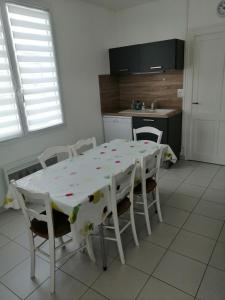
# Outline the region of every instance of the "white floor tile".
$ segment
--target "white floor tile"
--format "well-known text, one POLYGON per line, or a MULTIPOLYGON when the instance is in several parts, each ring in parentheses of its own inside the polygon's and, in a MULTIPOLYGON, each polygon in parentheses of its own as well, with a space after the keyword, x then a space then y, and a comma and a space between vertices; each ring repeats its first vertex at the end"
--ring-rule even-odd
MULTIPOLYGON (((86 254, 82 253, 78 253, 70 259, 61 267, 59 268, 62 270, 66 273, 79 280, 89 286, 93 284, 93 283, 99 276, 103 271, 102 260, 99 253, 98 255, 96 252, 96 263, 91 262, 89 257, 86 254)), ((108 256, 107 261, 108 268, 112 261, 112 258, 108 256)))
POLYGON ((199 235, 197 234, 181 230, 172 244, 170 248, 170 249, 194 259, 195 259, 207 264, 213 251, 214 245, 215 245, 215 241, 199 235))
POLYGON ((0 247, 4 246, 5 245, 9 242, 11 241, 5 236, 1 234, 0 235, 0 247))
POLYGON ((169 251, 164 257, 156 270, 153 275, 155 277, 191 295, 195 296, 204 273, 206 266, 203 264, 183 256, 169 251))
POLYGON ((93 290, 91 289, 90 289, 79 299, 82 300, 105 300, 108 299, 104 297, 93 290))
POLYGON ((211 188, 218 189, 224 191, 225 191, 224 177, 216 176, 215 177, 212 181, 209 186, 211 188))
POLYGON ((171 286, 155 278, 151 277, 150 279, 145 286, 137 299, 138 300, 194 300, 194 298, 171 286))
POLYGON ((19 300, 19 298, 4 286, 1 283, 0 286, 0 299, 3 300, 19 300))
POLYGON ((106 272, 103 273, 97 280, 92 287, 95 290, 112 300, 116 299, 121 300, 121 295, 123 296, 123 300, 130 300, 135 299, 147 280, 148 276, 142 272, 135 269, 127 265, 122 265, 119 261, 115 261, 106 272))
POLYGON ((126 262, 127 264, 136 268, 146 273, 151 274, 165 252, 165 249, 155 245, 149 242, 141 241, 139 247, 134 247, 131 243, 131 247, 127 247, 125 256, 126 262))
POLYGON ((203 187, 196 185, 184 183, 182 184, 181 184, 179 188, 178 188, 176 192, 179 193, 192 197, 197 198, 197 199, 201 197, 205 189, 205 187, 203 187))
POLYGON ((13 239, 25 232, 26 232, 26 228, 25 221, 24 217, 22 215, 11 221, 5 225, 1 226, 0 229, 0 233, 2 233, 7 236, 11 239, 13 239))
POLYGON ((185 184, 198 185, 196 186, 207 187, 209 185, 212 179, 212 178, 207 176, 196 174, 192 173, 194 174, 191 174, 184 182, 185 184))
POLYGON ((216 189, 208 188, 205 192, 202 198, 204 200, 213 202, 217 202, 217 203, 225 205, 225 191, 220 190, 216 189))
POLYGON ((9 271, 18 264, 22 262, 24 260, 30 256, 29 252, 25 249, 13 242, 11 242, 0 248, 0 276, 4 275, 5 273, 9 271))
POLYGON ((199 200, 195 198, 185 195, 184 194, 174 193, 171 197, 167 202, 166 204, 173 207, 191 212, 198 202, 199 200))
POLYGON ((157 223, 152 226, 152 234, 149 236, 148 234, 145 239, 158 245, 166 248, 169 247, 170 244, 176 235, 179 229, 176 227, 163 223, 157 223))
POLYGON ((160 191, 164 192, 165 193, 169 194, 175 191, 181 183, 183 181, 181 180, 167 178, 169 177, 165 178, 164 179, 164 175, 160 180, 159 183, 159 187, 160 191))
POLYGON ((163 206, 162 209, 163 222, 164 222, 171 225, 178 227, 180 227, 184 224, 187 219, 189 215, 189 212, 172 207, 168 206, 163 206))
POLYGON ((214 203, 207 201, 202 201, 204 200, 200 201, 194 211, 195 214, 198 214, 223 221, 225 220, 225 205, 214 203))
POLYGON ((1 214, 0 212, 0 227, 5 225, 11 222, 11 221, 16 219, 17 218, 21 218, 22 215, 20 210, 16 211, 18 210, 9 209, 5 211, 4 210, 1 214))
POLYGON ((218 242, 214 250, 212 257, 210 261, 210 265, 222 270, 225 271, 225 243, 223 242, 218 242))
POLYGON ((205 236, 213 239, 217 239, 220 233, 223 223, 222 221, 217 220, 209 218, 204 216, 193 214, 192 214, 186 222, 183 227, 185 229, 205 236))
POLYGON ((221 271, 218 270, 211 267, 208 267, 206 272, 202 283, 198 293, 196 297, 200 300, 224 300, 225 298, 225 272, 221 271))
POLYGON ((55 294, 51 295, 50 293, 49 286, 49 279, 30 295, 27 299, 32 300, 48 300, 52 299, 59 300, 78 300, 85 292, 88 288, 75 279, 59 270, 56 273, 56 290, 55 294))
POLYGON ((224 225, 220 235, 219 237, 219 241, 224 242, 225 242, 225 225, 224 225))
MULTIPOLYGON (((14 239, 14 241, 23 247, 29 250, 30 249, 28 236, 27 232, 24 233, 18 236, 14 239)), ((35 245, 37 246, 41 244, 44 240, 44 239, 40 237, 36 237, 35 240, 35 245)))
POLYGON ((36 260, 36 266, 35 279, 32 280, 30 277, 30 259, 25 260, 25 261, 18 265, 0 279, 2 283, 3 283, 11 290, 17 295, 21 298, 25 298, 30 294, 41 284, 49 277, 50 268, 48 263, 44 261, 37 257, 36 260))

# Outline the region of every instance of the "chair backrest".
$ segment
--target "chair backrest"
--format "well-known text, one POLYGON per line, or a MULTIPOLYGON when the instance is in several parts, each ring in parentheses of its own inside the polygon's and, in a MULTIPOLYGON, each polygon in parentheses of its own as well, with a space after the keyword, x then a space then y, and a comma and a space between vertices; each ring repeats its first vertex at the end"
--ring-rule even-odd
POLYGON ((51 158, 55 157, 57 158, 57 162, 64 159, 69 158, 72 156, 69 146, 54 146, 56 147, 51 147, 46 149, 38 158, 43 168, 45 168, 47 167, 46 162, 48 160, 51 158))
POLYGON ((159 178, 159 173, 161 162, 162 152, 162 148, 158 150, 154 153, 154 154, 143 157, 142 158, 140 162, 141 164, 141 174, 142 182, 147 182, 145 181, 149 178, 155 177, 154 178, 157 183, 159 178))
POLYGON ((137 141, 137 135, 140 134, 147 133, 152 134, 157 136, 157 143, 160 144, 161 142, 162 137, 163 133, 163 131, 157 130, 159 129, 153 127, 145 126, 146 127, 142 127, 137 129, 133 129, 134 140, 137 141))
POLYGON ((73 155, 73 156, 77 156, 77 155, 81 154, 82 150, 86 151, 90 149, 95 148, 97 143, 96 142, 96 138, 94 137, 86 139, 83 140, 80 140, 76 143, 75 144, 70 146, 70 149, 73 155))
POLYGON ((17 186, 16 181, 12 180, 10 183, 12 188, 13 188, 14 196, 16 197, 25 219, 27 229, 29 232, 31 225, 31 220, 35 218, 37 220, 46 222, 47 224, 49 236, 54 236, 54 230, 53 223, 52 210, 51 201, 48 193, 37 193, 21 188, 17 186), (38 211, 34 209, 28 207, 25 201, 25 199, 34 199, 40 204, 42 204, 45 208, 46 214, 42 214, 38 211))
POLYGON ((116 211, 117 204, 118 202, 128 195, 132 206, 133 204, 133 194, 135 177, 136 167, 137 165, 135 160, 134 163, 130 166, 124 171, 116 175, 112 176, 111 184, 110 189, 111 187, 111 200, 112 210, 116 211))

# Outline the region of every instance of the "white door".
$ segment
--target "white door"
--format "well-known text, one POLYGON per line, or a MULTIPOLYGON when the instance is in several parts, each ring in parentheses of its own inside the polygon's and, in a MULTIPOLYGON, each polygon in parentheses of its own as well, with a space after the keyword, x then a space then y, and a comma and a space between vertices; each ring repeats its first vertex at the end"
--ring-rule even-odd
POLYGON ((225 164, 225 75, 225 32, 210 32, 212 33, 207 33, 195 35, 193 42, 193 72, 191 113, 190 122, 190 159, 195 160, 219 164, 225 164))

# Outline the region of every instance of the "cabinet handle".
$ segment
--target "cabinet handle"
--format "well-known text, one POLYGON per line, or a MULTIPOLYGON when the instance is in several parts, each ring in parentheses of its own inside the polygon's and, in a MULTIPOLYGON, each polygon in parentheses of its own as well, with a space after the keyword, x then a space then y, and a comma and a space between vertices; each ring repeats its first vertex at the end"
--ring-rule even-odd
POLYGON ((192 102, 193 105, 198 105, 200 103, 198 102, 192 102))
POLYGON ((143 119, 143 121, 148 122, 154 122, 156 120, 150 119, 143 119))
POLYGON ((119 72, 125 72, 130 70, 127 68, 123 68, 125 69, 120 69, 119 72))
POLYGON ((150 69, 152 70, 163 69, 163 67, 161 66, 151 66, 150 69))

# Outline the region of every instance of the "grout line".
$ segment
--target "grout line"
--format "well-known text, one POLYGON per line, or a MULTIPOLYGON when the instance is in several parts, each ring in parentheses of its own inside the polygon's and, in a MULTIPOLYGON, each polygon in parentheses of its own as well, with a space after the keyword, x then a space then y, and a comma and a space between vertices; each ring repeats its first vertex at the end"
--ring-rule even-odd
POLYGON ((18 266, 27 260, 30 256, 27 256, 26 258, 22 260, 18 263, 16 264, 6 272, 0 276, 0 282, 2 283, 1 279, 11 271, 18 266))
MULTIPOLYGON (((147 281, 143 287, 141 291, 140 291, 135 299, 137 299, 151 277, 151 276, 154 277, 154 275, 153 275, 155 271, 158 267, 168 252, 169 251, 171 251, 170 248, 173 243, 183 228, 184 225, 190 217, 196 207, 201 200, 201 198, 203 195, 208 186, 207 186, 202 193, 202 195, 198 198, 199 200, 193 208, 189 214, 189 215, 183 224, 179 229, 177 233, 172 240, 164 254, 163 254, 161 258, 153 270, 152 275, 150 275, 147 281)), ((171 198, 173 194, 177 193, 176 192, 182 184, 183 184, 187 177, 191 176, 191 175, 196 169, 195 167, 191 173, 186 177, 174 191, 170 197, 171 198)), ((215 249, 213 249, 212 254, 214 250, 215 249)), ((204 274, 205 274, 204 272, 203 276, 204 278, 204 274)), ((173 286, 173 287, 177 289, 177 288, 173 286)), ((217 173, 219 171, 218 169, 217 173)), ((195 297, 197 295, 196 293, 195 297)), ((216 176, 217 172, 215 175, 216 176)), ((215 242, 215 244, 214 247, 216 244, 215 242)), ((193 259, 192 257, 191 259, 193 259)), ((184 292, 183 290, 182 292, 184 292)), ((193 295, 192 296, 193 298, 193 295)))
MULTIPOLYGON (((145 283, 137 294, 136 299, 138 298, 141 293, 151 277, 156 278, 153 274, 165 256, 169 251, 177 253, 182 256, 188 257, 193 260, 199 261, 191 257, 184 255, 181 253, 171 250, 170 247, 177 237, 181 230, 192 232, 184 228, 184 226, 191 216, 192 214, 199 215, 199 214, 194 213, 194 210, 199 203, 202 199, 206 191, 216 175, 218 174, 221 169, 221 166, 212 178, 210 182, 207 187, 205 187, 203 192, 199 198, 196 204, 190 212, 179 208, 174 207, 176 209, 190 213, 189 215, 181 227, 176 226, 165 222, 164 223, 168 225, 178 229, 177 233, 171 241, 168 247, 166 248, 153 242, 143 239, 144 242, 147 242, 162 248, 166 251, 162 256, 157 264, 151 273, 151 274, 145 272, 131 265, 127 264, 129 267, 137 270, 148 276, 145 283)), ((80 296, 80 300, 90 289, 106 298, 106 296, 95 290, 93 286, 96 282, 104 273, 102 270, 99 275, 93 283, 89 286, 80 280, 65 272, 61 268, 65 264, 72 258, 70 257, 55 271, 57 272, 59 270, 67 275, 80 282, 85 286, 89 288, 80 296)), ((213 249, 201 281, 199 287, 195 296, 196 297, 203 280, 213 254, 215 250, 217 244, 218 244, 221 233, 225 225, 225 221, 223 221, 206 216, 202 215, 209 219, 220 221, 222 224, 220 232, 217 239, 213 239, 195 232, 193 233, 207 238, 215 242, 213 249)), ((179 188, 191 174, 199 167, 195 166, 191 172, 182 180, 178 186, 169 196, 167 201, 176 193, 179 188)), ((1 235, 5 236, 11 243, 12 241, 20 246, 25 249, 28 250, 27 248, 18 243, 15 239, 25 233, 22 233, 13 239, 3 234, 1 235)), ((45 283, 49 278, 43 281, 40 285, 27 296, 26 299, 45 283)), ((164 283, 188 295, 193 296, 166 282, 164 283)), ((112 265, 116 261, 118 261, 118 254, 115 258, 111 257, 112 260, 108 267, 112 265)), ((0 277, 4 276, 18 265, 24 262, 28 257, 16 265, 11 269, 0 277)), ((169 174, 169 173, 165 172, 160 179, 169 174)), ((224 205, 219 203, 211 201, 207 201, 215 204, 224 205)), ((224 271, 213 266, 212 267, 218 270, 224 271)), ((140 230, 141 230, 145 227, 144 223, 140 230)), ((158 281, 165 282, 162 280, 157 278, 158 281)), ((165 206, 173 207, 164 203, 165 206)), ((7 246, 8 242, 4 245, 2 247, 7 246)), ((132 242, 130 241, 126 244, 128 245, 132 242)), ((12 291, 13 293, 21 299, 21 298, 12 291)), ((40 259, 45 261, 41 256, 40 259)), ((11 291, 7 286, 5 287, 11 291)), ((4 286, 6 284, 2 283, 4 286)), ((206 264, 201 262, 199 263, 206 264)))
POLYGON ((90 288, 86 291, 85 291, 84 295, 83 293, 81 297, 79 297, 79 300, 82 300, 82 297, 86 295, 89 291, 92 291, 96 293, 100 296, 108 300, 110 300, 110 299, 106 297, 106 296, 91 288, 90 288))
POLYGON ((12 293, 17 297, 22 300, 24 300, 12 290, 7 286, 3 283, 1 282, 2 285, 8 290, 12 293))
POLYGON ((210 265, 209 264, 214 253, 216 247, 219 240, 219 238, 223 229, 224 224, 225 226, 225 220, 224 223, 220 231, 220 233, 213 248, 213 249, 207 264, 206 267, 205 271, 204 272, 201 280, 199 286, 195 295, 196 298, 197 296, 197 295, 204 279, 205 275, 207 270, 210 265))
POLYGON ((176 287, 167 282, 162 280, 158 278, 153 275, 151 277, 169 286, 176 289, 177 290, 189 296, 194 297, 194 296, 176 287))

